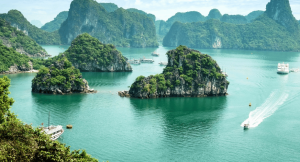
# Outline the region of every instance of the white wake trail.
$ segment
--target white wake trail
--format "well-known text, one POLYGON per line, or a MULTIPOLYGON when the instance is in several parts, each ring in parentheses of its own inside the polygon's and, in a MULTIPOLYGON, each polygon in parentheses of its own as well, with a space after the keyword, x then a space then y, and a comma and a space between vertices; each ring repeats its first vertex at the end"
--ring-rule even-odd
POLYGON ((272 92, 268 98, 261 106, 256 108, 255 110, 250 112, 249 117, 249 118, 244 121, 241 125, 243 128, 244 124, 249 124, 250 129, 251 128, 256 127, 265 119, 271 116, 279 107, 281 105, 287 100, 288 96, 288 94, 278 91, 274 92, 272 92))

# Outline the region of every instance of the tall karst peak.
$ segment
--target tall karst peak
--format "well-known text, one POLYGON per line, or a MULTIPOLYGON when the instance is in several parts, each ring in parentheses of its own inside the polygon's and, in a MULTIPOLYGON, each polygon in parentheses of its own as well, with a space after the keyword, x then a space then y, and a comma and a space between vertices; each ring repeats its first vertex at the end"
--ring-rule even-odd
POLYGON ((267 4, 266 9, 266 13, 267 15, 278 23, 282 25, 287 28, 290 32, 298 32, 300 31, 299 26, 297 22, 292 13, 292 11, 290 5, 289 0, 272 0, 267 4))
POLYGON ((207 19, 221 19, 222 15, 218 9, 213 9, 209 12, 209 16, 208 14, 207 19))

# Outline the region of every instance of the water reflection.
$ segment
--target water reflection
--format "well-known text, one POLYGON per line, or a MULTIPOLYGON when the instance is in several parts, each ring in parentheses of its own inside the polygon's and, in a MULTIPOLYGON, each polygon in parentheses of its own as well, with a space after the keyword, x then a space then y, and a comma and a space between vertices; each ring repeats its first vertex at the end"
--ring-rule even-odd
POLYGON ((149 112, 153 111, 157 111, 161 113, 162 121, 161 126, 165 133, 166 138, 171 141, 175 135, 177 139, 183 139, 177 137, 180 136, 190 138, 189 136, 201 136, 201 131, 210 130, 213 126, 222 115, 222 111, 227 105, 227 97, 217 97, 213 98, 207 97, 209 98, 173 98, 151 99, 147 100, 135 99, 129 99, 139 117, 145 115, 149 115, 149 112))

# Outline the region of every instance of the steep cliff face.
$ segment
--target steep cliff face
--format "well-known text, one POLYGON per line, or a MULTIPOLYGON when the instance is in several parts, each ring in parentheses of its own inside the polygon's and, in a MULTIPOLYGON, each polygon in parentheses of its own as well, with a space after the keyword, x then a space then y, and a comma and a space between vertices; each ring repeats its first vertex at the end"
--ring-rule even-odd
POLYGON ((11 26, 12 26, 23 32, 34 40, 39 44, 61 44, 60 39, 58 32, 54 32, 50 33, 43 30, 35 26, 28 22, 26 18, 24 17, 20 11, 16 10, 11 10, 6 14, 0 14, 0 18, 2 18, 9 22, 11 26))
POLYGON ((42 93, 55 94, 59 94, 80 93, 90 93, 95 92, 95 91, 89 88, 88 83, 85 79, 82 78, 82 75, 78 69, 74 68, 70 62, 62 55, 56 57, 56 59, 53 63, 53 64, 48 67, 42 68, 36 76, 32 81, 32 92, 42 93))
POLYGON ((223 74, 221 74, 220 68, 216 62, 209 56, 201 53, 198 51, 190 49, 185 46, 179 46, 176 50, 172 50, 167 52, 168 58, 168 64, 164 70, 162 74, 147 77, 139 76, 136 80, 132 85, 129 91, 129 95, 132 97, 141 98, 148 98, 171 97, 194 97, 217 96, 222 96, 226 95, 229 83, 223 74))
POLYGON ((267 10, 263 15, 261 15, 250 23, 239 25, 231 23, 225 23, 218 20, 212 19, 205 22, 187 23, 174 23, 167 35, 164 37, 163 44, 165 46, 169 46, 186 45, 193 48, 212 48, 235 49, 246 49, 284 51, 300 51, 300 38, 299 36, 300 32, 298 23, 292 15, 287 15, 286 19, 282 21, 284 13, 290 13, 283 9, 287 9, 286 5, 274 5, 275 2, 289 2, 285 0, 281 1, 272 0, 268 5, 267 10), (275 13, 272 17, 269 13, 275 13))
POLYGON ((132 12, 127 11, 121 8, 113 12, 109 13, 105 10, 103 6, 92 0, 74 0, 71 4, 68 17, 66 21, 61 25, 59 32, 61 36, 63 42, 69 44, 79 35, 83 33, 88 33, 98 39, 104 43, 111 43, 117 46, 134 47, 157 47, 158 45, 156 38, 154 22, 148 17, 144 15, 138 13, 132 12))
POLYGON ((299 35, 300 27, 297 21, 292 14, 291 8, 290 5, 289 0, 271 0, 267 5, 265 13, 271 18, 283 26, 289 31, 295 34, 296 32, 298 37, 299 35))
POLYGON ((10 26, 9 23, 4 20, 5 19, 0 18, 0 44, 2 44, 6 46, 7 47, 11 47, 21 54, 24 54, 30 57, 44 57, 49 56, 45 50, 33 40, 24 33, 16 28, 10 26))
POLYGON ((129 63, 127 63, 127 59, 121 53, 121 52, 116 49, 115 46, 109 44, 107 45, 100 42, 100 41, 86 33, 79 35, 76 39, 72 41, 72 45, 69 48, 64 54, 72 63, 74 66, 82 71, 93 71, 104 72, 127 71, 133 71, 129 63))

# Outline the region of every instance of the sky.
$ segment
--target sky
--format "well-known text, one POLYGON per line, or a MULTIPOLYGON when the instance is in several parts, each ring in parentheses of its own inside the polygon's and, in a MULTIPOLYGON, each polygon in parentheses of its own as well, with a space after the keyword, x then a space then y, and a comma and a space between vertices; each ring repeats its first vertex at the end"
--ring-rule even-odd
MULTIPOLYGON (((96 0, 97 2, 108 3, 108 2, 117 4, 118 6, 126 9, 129 8, 136 8, 155 15, 158 20, 166 20, 178 12, 197 11, 206 16, 207 16, 210 10, 215 8, 220 10, 221 14, 235 14, 246 15, 251 12, 257 10, 261 10, 265 11, 266 5, 270 0, 96 0)), ((0 0, 0 13, 7 13, 9 10, 14 9, 21 11, 28 21, 35 20, 40 20, 43 24, 53 20, 61 11, 68 11, 70 7, 72 0, 0 0)), ((300 20, 300 0, 290 0, 291 7, 294 15, 296 19, 300 20)))

